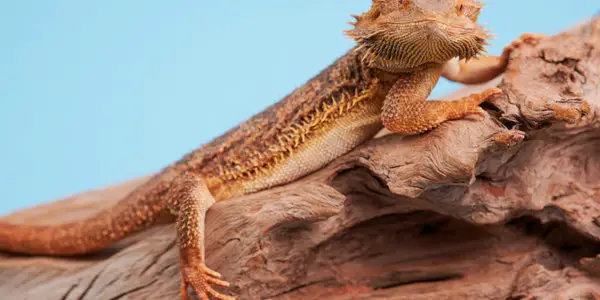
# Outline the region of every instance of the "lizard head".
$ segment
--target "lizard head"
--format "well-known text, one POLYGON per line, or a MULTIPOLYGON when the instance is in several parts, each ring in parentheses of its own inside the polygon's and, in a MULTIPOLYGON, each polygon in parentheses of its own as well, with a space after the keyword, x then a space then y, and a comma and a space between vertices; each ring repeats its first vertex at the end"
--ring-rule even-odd
POLYGON ((355 28, 346 32, 348 36, 356 40, 360 49, 364 50, 364 59, 369 66, 389 71, 410 71, 431 63, 442 63, 455 57, 462 59, 469 59, 478 55, 483 51, 490 34, 476 23, 483 4, 475 0, 373 0, 371 10, 359 16, 352 16, 357 20, 351 23, 355 28))

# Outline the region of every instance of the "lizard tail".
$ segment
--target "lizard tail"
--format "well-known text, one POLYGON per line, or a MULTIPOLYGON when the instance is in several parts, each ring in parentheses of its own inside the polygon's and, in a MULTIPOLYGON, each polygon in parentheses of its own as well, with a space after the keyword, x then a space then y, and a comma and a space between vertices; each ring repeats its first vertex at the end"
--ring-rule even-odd
POLYGON ((98 251, 122 239, 129 234, 142 230, 146 224, 140 223, 126 225, 124 221, 128 214, 124 211, 115 214, 114 210, 110 209, 90 218, 81 221, 57 225, 20 225, 0 222, 0 250, 8 252, 35 255, 45 255, 66 256, 86 254, 98 251))
POLYGON ((22 225, 12 224, 0 221, 0 251, 36 255, 72 256, 95 252, 109 246, 131 234, 138 232, 152 225, 160 216, 160 212, 164 211, 164 207, 160 201, 161 197, 152 197, 161 193, 160 187, 143 193, 138 190, 123 199, 114 206, 103 211, 89 218, 70 223, 55 225, 22 225))
MULTIPOLYGON (((54 226, 41 226, 19 225, 0 222, 0 250, 15 253, 35 255, 75 255, 93 252, 104 245, 98 241, 89 244, 90 236, 83 231, 89 229, 85 222, 80 223, 71 223, 54 226)), ((97 234, 92 231, 88 234, 97 234)))

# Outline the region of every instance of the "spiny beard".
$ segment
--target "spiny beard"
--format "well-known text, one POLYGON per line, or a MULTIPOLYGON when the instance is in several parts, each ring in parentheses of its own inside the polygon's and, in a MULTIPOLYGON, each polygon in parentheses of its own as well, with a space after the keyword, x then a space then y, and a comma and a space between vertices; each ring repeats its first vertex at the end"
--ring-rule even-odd
POLYGON ((414 69, 428 63, 442 63, 454 57, 467 60, 485 52, 484 47, 487 43, 485 41, 488 37, 488 33, 482 30, 478 30, 471 33, 452 32, 451 28, 446 30, 446 34, 437 33, 431 34, 429 38, 423 37, 427 29, 419 28, 420 25, 396 25, 392 28, 380 29, 356 29, 347 32, 349 36, 355 39, 359 45, 358 49, 364 50, 363 61, 370 66, 389 70, 398 69, 414 69))

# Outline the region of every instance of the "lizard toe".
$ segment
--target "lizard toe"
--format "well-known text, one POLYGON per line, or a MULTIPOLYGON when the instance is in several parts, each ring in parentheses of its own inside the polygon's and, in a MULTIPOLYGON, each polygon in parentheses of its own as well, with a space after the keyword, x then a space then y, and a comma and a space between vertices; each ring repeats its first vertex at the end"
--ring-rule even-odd
POLYGON ((182 267, 182 279, 181 298, 185 300, 189 299, 187 292, 187 287, 190 285, 200 300, 209 300, 211 295, 213 299, 224 300, 235 300, 235 298, 221 293, 215 290, 213 286, 227 287, 231 286, 228 282, 220 279, 221 275, 217 272, 209 268, 203 264, 197 267, 191 266, 182 267))

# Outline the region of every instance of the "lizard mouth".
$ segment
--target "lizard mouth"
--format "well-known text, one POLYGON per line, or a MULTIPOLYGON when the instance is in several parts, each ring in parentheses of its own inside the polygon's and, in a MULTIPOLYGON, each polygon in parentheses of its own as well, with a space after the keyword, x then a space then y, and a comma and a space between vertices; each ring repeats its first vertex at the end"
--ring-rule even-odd
POLYGON ((415 22, 401 22, 387 23, 374 28, 356 28, 347 32, 348 36, 355 39, 360 46, 356 49, 364 50, 363 60, 371 67, 375 67, 390 71, 411 70, 430 63, 443 63, 452 58, 469 59, 478 55, 484 51, 484 46, 489 36, 488 32, 478 27, 470 28, 453 24, 445 23, 432 19, 415 22))

